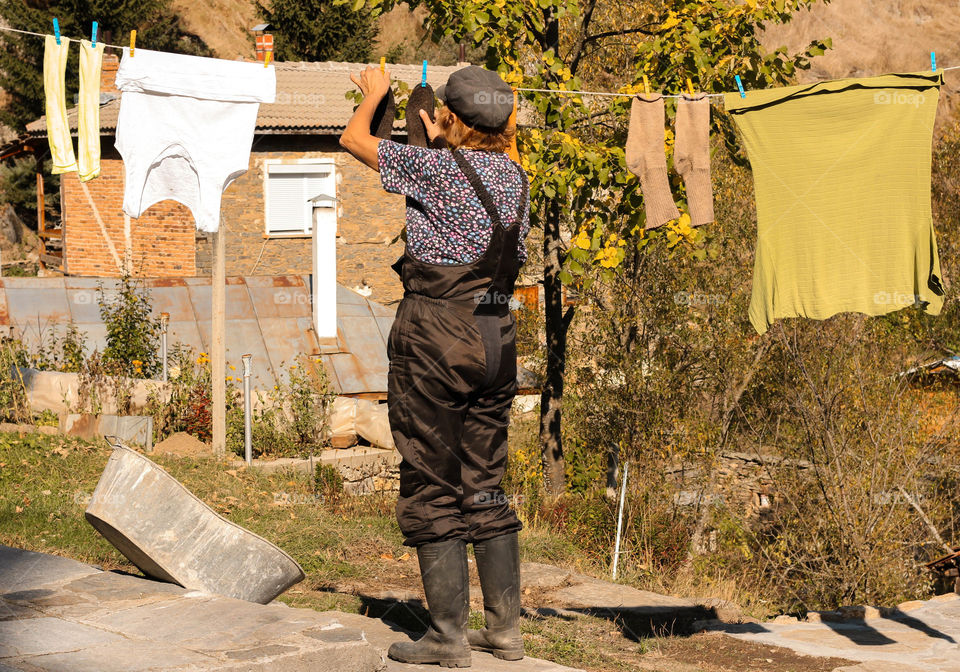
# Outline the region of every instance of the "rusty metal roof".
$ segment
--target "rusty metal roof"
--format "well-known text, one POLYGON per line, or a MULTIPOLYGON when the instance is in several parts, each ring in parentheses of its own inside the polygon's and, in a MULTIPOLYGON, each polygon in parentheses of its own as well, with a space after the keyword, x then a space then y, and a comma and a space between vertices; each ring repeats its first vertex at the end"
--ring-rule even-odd
MULTIPOLYGON (((325 134, 342 132, 354 109, 354 102, 345 97, 345 93, 357 89, 350 79, 350 74, 358 74, 370 64, 341 62, 276 62, 277 95, 274 104, 260 104, 256 131, 263 134, 280 133, 325 134)), ((389 69, 392 79, 406 83, 411 87, 420 83, 422 74, 422 65, 390 64, 389 69)), ((120 107, 120 99, 115 99, 99 107, 101 132, 109 134, 115 131, 120 107)), ((435 89, 446 81, 450 74, 463 66, 429 66, 427 81, 435 89)), ((44 116, 25 126, 30 136, 46 136, 46 121, 44 116)), ((71 130, 75 132, 77 127, 77 108, 68 109, 67 115, 71 130)), ((395 120, 394 130, 405 133, 405 120, 395 120)))
MULTIPOLYGON (((303 354, 322 361, 335 393, 348 395, 367 394, 386 396, 388 367, 386 341, 395 311, 337 285, 337 338, 317 339, 313 329, 309 275, 229 277, 226 286, 227 360, 239 370, 241 354, 252 353, 252 382, 258 389, 274 385, 277 379, 286 380, 288 367, 303 354)), ((71 322, 85 335, 88 352, 106 346, 106 329, 100 318, 98 286, 108 295, 116 290, 118 279, 77 277, 25 278, 0 278, 0 333, 21 338, 31 349, 60 337, 71 322)), ((209 277, 146 279, 142 282, 150 293, 154 315, 166 312, 170 314, 169 344, 183 343, 197 352, 209 352, 211 340, 211 282, 209 277)))

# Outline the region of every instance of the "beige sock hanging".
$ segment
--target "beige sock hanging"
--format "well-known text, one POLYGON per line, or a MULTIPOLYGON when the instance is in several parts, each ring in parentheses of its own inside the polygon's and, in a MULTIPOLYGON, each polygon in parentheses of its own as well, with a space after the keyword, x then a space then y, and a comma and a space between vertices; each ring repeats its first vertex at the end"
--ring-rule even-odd
POLYGON ((693 99, 685 95, 679 99, 675 124, 676 135, 674 161, 677 172, 684 178, 692 226, 700 226, 714 221, 714 212, 711 176, 709 135, 710 131, 710 104, 708 98, 702 93, 693 99))
POLYGON ((663 97, 657 94, 636 96, 632 102, 630 123, 626 147, 626 160, 629 170, 640 178, 646 213, 646 228, 656 228, 680 216, 673 199, 668 179, 664 141, 665 115, 663 97))

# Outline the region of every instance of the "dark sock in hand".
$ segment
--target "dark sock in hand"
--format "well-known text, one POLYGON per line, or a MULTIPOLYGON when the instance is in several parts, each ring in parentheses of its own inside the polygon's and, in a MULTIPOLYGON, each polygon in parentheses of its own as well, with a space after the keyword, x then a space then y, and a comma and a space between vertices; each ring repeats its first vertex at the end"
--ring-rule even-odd
POLYGON ((387 93, 376 109, 371 124, 371 134, 382 139, 390 139, 392 134, 393 125, 395 118, 395 101, 392 89, 388 89, 387 93))
POLYGON ((405 117, 408 141, 408 145, 423 147, 428 147, 428 138, 425 125, 419 114, 420 110, 425 110, 432 121, 435 111, 435 101, 434 92, 431 86, 427 85, 416 85, 411 92, 407 101, 405 117))

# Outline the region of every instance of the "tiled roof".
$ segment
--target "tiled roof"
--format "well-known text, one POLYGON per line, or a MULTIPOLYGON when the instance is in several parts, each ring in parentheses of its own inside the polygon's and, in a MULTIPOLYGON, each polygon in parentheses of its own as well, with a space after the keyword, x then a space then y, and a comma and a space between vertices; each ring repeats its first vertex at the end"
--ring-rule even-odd
MULTIPOLYGON (((279 62, 275 64, 277 79, 277 94, 275 104, 261 104, 257 121, 257 132, 264 133, 334 134, 342 131, 353 112, 354 102, 344 97, 346 93, 356 88, 349 78, 351 73, 358 74, 367 64, 339 62, 279 62)), ((412 87, 421 81, 422 65, 391 64, 389 69, 393 79, 405 82, 412 87)), ((109 133, 115 130, 120 106, 120 100, 113 100, 100 107, 101 132, 109 133)), ((435 89, 446 81, 450 74, 463 66, 429 66, 427 81, 435 89)), ((46 136, 45 117, 27 124, 27 132, 33 136, 46 136)), ((76 107, 67 111, 71 130, 76 130, 77 118, 76 107)), ((405 121, 399 120, 393 126, 397 132, 405 131, 405 121)))

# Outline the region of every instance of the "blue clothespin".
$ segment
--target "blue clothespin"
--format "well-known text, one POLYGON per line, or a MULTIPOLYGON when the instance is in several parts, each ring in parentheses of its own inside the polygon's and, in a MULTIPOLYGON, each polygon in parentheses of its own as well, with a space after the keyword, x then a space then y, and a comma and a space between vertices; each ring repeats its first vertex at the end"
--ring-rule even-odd
POLYGON ((745 98, 745 92, 740 76, 736 74, 735 79, 741 98, 745 98))
POLYGON ((422 72, 422 77, 421 86, 427 86, 427 73, 428 61, 423 59, 422 72))
POLYGON ((98 26, 98 22, 94 21, 92 24, 92 36, 91 45, 94 49, 96 46, 98 26))
POLYGON ((931 70, 935 73, 937 69, 936 60, 936 54, 935 52, 931 52, 931 70))
POLYGON ((59 23, 57 18, 53 18, 52 23, 53 21, 54 34, 56 39, 56 43, 61 46, 61 35, 60 30, 59 23))

